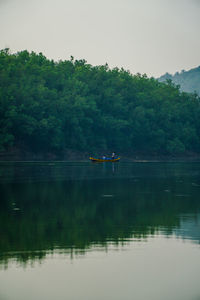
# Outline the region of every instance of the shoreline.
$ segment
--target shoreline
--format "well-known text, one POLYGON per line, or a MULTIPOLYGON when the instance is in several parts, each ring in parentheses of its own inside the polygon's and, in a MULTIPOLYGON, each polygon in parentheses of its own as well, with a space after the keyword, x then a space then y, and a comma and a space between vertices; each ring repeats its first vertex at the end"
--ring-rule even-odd
MULTIPOLYGON (((7 151, 0 151, 0 163, 19 162, 24 162, 30 163, 30 162, 34 163, 45 162, 49 163, 54 162, 62 163, 67 162, 89 162, 89 157, 91 156, 102 157, 102 152, 109 156, 110 151, 100 151, 97 153, 92 153, 76 151, 68 150, 63 151, 63 153, 53 153, 49 152, 45 153, 34 153, 25 149, 21 150, 15 148, 7 151)), ((121 158, 119 162, 136 162, 140 163, 157 162, 200 162, 200 153, 193 153, 189 152, 182 154, 171 155, 157 154, 153 153, 153 154, 140 153, 129 152, 125 153, 116 153, 121 158)))
MULTIPOLYGON (((159 159, 154 158, 142 159, 138 158, 138 159, 124 157, 122 156, 120 160, 120 161, 114 163, 121 163, 119 162, 128 163, 193 163, 197 162, 196 163, 200 162, 200 157, 192 157, 194 158, 188 157, 165 158, 159 159)), ((79 159, 81 158, 73 159, 61 159, 63 160, 57 159, 49 159, 51 160, 45 159, 1 159, 0 157, 0 165, 4 164, 17 163, 33 163, 38 164, 42 163, 49 164, 54 163, 52 164, 59 163, 87 163, 89 162, 94 164, 97 163, 105 163, 105 162, 91 162, 88 157, 88 159, 79 159)), ((107 162, 106 163, 110 163, 111 162, 107 162)))

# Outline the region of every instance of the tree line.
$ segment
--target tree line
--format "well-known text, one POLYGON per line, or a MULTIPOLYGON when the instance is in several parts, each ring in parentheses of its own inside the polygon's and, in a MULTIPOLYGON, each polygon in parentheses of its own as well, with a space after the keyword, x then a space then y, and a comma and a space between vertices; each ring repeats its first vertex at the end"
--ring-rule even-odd
POLYGON ((164 83, 152 78, 139 74, 134 75, 122 68, 116 68, 110 69, 107 64, 100 66, 92 66, 84 60, 76 60, 72 57, 68 60, 56 62, 48 59, 41 53, 37 54, 33 52, 22 51, 12 55, 8 49, 2 49, 0 54, 0 151, 7 151, 13 147, 42 153, 51 152, 60 154, 67 150, 95 153, 99 153, 107 151, 114 151, 119 153, 170 154, 176 154, 191 152, 200 153, 200 99, 197 94, 191 94, 183 92, 170 80, 164 83))

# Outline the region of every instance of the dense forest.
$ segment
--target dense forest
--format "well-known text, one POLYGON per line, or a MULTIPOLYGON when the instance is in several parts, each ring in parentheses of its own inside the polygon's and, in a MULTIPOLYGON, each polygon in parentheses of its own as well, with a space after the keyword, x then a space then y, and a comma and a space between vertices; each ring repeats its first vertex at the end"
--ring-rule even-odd
POLYGON ((0 50, 0 145, 1 153, 15 149, 24 149, 33 153, 54 153, 61 156, 67 151, 76 151, 93 154, 104 154, 113 151, 121 154, 140 153, 151 155, 175 155, 200 152, 200 100, 197 94, 191 94, 180 91, 179 87, 169 80, 165 83, 141 74, 133 75, 128 71, 116 68, 110 69, 108 65, 98 66, 92 66, 84 60, 75 60, 72 56, 70 60, 56 62, 48 59, 42 54, 24 51, 12 55, 8 49, 0 50))
POLYGON ((167 80, 173 80, 171 81, 177 85, 180 85, 180 89, 183 91, 191 93, 192 93, 196 92, 200 97, 200 65, 199 67, 192 69, 188 71, 182 70, 181 72, 177 72, 173 75, 172 75, 168 73, 165 74, 158 79, 159 81, 164 82, 167 80))

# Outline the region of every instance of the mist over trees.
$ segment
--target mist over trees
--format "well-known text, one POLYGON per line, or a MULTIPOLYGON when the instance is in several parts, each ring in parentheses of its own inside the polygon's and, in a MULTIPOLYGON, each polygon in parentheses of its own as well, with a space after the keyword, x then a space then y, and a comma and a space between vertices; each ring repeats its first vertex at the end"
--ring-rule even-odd
POLYGON ((92 66, 84 60, 76 60, 72 57, 68 60, 56 62, 48 59, 41 53, 37 54, 33 52, 23 51, 16 54, 10 54, 9 49, 0 50, 0 151, 7 151, 12 148, 25 149, 38 153, 62 153, 67 150, 91 153, 99 153, 107 151, 114 151, 120 153, 168 154, 176 154, 191 152, 200 153, 200 100, 197 94, 190 94, 183 92, 171 81, 164 83, 153 78, 149 78, 145 75, 133 75, 128 71, 116 68, 110 69, 108 65, 98 66, 92 66))
POLYGON ((168 73, 165 74, 158 79, 161 82, 165 82, 170 79, 171 81, 177 85, 180 85, 180 89, 183 91, 191 93, 197 92, 200 97, 200 65, 199 67, 186 71, 182 70, 181 72, 177 72, 173 75, 172 75, 168 73))

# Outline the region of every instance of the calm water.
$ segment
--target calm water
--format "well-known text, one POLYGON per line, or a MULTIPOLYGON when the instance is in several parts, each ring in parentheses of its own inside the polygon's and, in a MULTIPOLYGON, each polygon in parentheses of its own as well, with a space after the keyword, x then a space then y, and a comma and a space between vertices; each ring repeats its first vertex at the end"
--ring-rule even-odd
POLYGON ((103 164, 81 163, 0 163, 0 300, 97 300, 200 300, 200 163, 120 163, 103 164))

